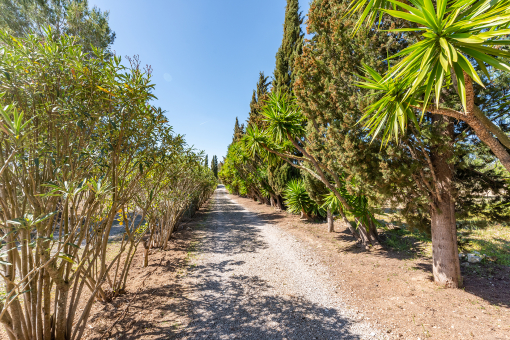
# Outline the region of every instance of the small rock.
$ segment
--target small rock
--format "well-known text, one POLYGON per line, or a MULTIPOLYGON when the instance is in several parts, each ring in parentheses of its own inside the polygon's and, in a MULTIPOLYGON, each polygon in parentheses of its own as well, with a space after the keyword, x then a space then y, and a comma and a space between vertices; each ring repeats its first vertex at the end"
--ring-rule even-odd
POLYGON ((463 262, 461 265, 465 267, 468 267, 469 265, 469 263, 467 262, 463 262))
POLYGON ((481 262, 482 258, 479 256, 472 254, 468 254, 468 262, 471 263, 477 263, 481 262))

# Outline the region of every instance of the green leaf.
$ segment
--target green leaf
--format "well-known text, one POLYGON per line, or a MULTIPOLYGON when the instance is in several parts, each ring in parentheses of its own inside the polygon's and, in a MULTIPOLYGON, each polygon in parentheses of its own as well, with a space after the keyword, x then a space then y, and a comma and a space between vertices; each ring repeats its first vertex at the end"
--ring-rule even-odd
POLYGON ((36 219, 33 223, 33 224, 37 224, 42 222, 47 219, 56 214, 59 211, 55 211, 40 217, 36 219))
POLYGON ((408 32, 419 31, 423 31, 427 29, 423 27, 424 28, 403 28, 397 29, 381 30, 381 32, 408 32))
POLYGON ((412 14, 399 11, 383 9, 380 10, 394 17, 403 19, 423 25, 428 27, 429 25, 430 24, 426 20, 422 18, 412 14))
MULTIPOLYGON (((448 45, 449 45, 445 39, 441 37, 439 40, 440 44, 442 48, 443 53, 446 54, 447 58, 448 64, 452 65, 452 57, 450 49, 448 45)), ((444 68, 444 65, 443 66, 444 68)))
POLYGON ((442 67, 445 72, 447 72, 449 69, 449 64, 446 58, 445 58, 443 53, 442 52, 439 56, 439 60, 442 67))
POLYGON ((452 39, 463 43, 474 44, 479 44, 484 42, 484 39, 482 39, 474 35, 469 34, 465 33, 461 33, 463 34, 454 34, 447 36, 452 39))
POLYGON ((489 74, 487 69, 482 61, 478 59, 475 59, 478 65, 484 74, 486 75, 488 79, 491 79, 490 74, 489 74))
POLYGON ((61 254, 57 257, 60 258, 63 260, 72 264, 73 264, 76 262, 71 258, 75 257, 69 254, 61 253, 59 253, 61 254))
POLYGON ((505 63, 503 63, 496 59, 490 56, 476 50, 465 47, 459 47, 460 50, 466 54, 472 57, 480 60, 485 62, 490 65, 498 69, 505 71, 510 71, 510 66, 505 63))
POLYGON ((454 64, 454 70, 456 75, 457 83, 458 90, 460 99, 463 106, 465 112, 467 110, 466 99, 466 93, 464 77, 462 70, 462 69, 459 64, 454 64))
POLYGON ((444 77, 446 73, 442 67, 438 67, 435 79, 436 79, 435 86, 436 108, 437 107, 439 107, 440 92, 442 88, 444 77))
POLYGON ((78 249, 80 249, 80 246, 77 245, 73 243, 69 242, 65 244, 68 245, 69 245, 78 249))
POLYGON ((461 54, 460 53, 460 57, 458 61, 459 66, 475 81, 483 87, 485 87, 475 70, 469 61, 461 54))

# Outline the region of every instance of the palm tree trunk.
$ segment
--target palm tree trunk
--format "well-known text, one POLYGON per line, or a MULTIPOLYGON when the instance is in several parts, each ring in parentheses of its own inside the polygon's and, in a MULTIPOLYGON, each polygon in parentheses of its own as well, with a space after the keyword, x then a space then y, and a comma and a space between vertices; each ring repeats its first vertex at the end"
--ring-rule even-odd
POLYGON ((332 233, 333 231, 334 233, 334 221, 332 213, 330 209, 327 210, 327 214, 328 232, 332 233))
POLYGON ((283 210, 284 210, 283 207, 282 200, 280 196, 277 196, 277 205, 278 209, 283 210))
MULTIPOLYGON (((433 257, 433 274, 435 283, 442 286, 452 288, 457 288, 462 286, 462 279, 460 271, 460 264, 458 254, 454 200, 452 196, 454 171, 453 165, 448 162, 451 158, 453 153, 453 144, 444 152, 444 145, 437 145, 432 148, 431 155, 431 160, 435 176, 435 185, 438 192, 431 207, 431 222, 433 257)), ((442 123, 448 118, 437 115, 433 115, 432 119, 434 123, 442 123)), ((450 123, 448 127, 443 133, 453 137, 453 124, 450 123)))
POLYGON ((309 220, 311 219, 309 215, 303 210, 302 212, 301 210, 301 214, 300 218, 305 220, 309 220))

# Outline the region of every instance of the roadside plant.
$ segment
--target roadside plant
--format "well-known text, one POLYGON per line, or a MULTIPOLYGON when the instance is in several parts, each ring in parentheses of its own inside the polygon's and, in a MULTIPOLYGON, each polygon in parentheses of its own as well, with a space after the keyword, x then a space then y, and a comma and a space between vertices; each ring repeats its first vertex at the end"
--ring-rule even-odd
MULTIPOLYGON (((376 226, 376 221, 369 208, 367 199, 362 193, 350 194, 346 187, 347 183, 343 173, 334 171, 321 159, 310 152, 314 144, 307 137, 307 129, 310 125, 295 99, 285 94, 273 93, 268 96, 267 104, 263 109, 264 120, 267 124, 266 128, 262 130, 255 126, 249 126, 243 138, 249 155, 260 155, 269 160, 275 156, 320 181, 333 193, 346 209, 353 213, 358 227, 360 240, 364 246, 379 244, 376 226)), ((344 221, 348 223, 345 214, 341 214, 344 221)))
POLYGON ((285 205, 286 204, 290 212, 300 214, 302 219, 311 219, 313 213, 318 211, 318 208, 313 200, 309 196, 305 188, 304 184, 302 180, 292 180, 287 184, 287 188, 284 192, 285 205))
POLYGON ((407 27, 390 29, 392 33, 414 33, 419 35, 418 41, 390 57, 388 61, 396 60, 385 75, 381 75, 365 67, 366 81, 359 85, 373 90, 382 98, 368 108, 365 115, 362 119, 373 135, 383 132, 385 139, 404 134, 409 120, 418 127, 418 111, 422 117, 427 112, 453 118, 465 122, 492 151, 506 169, 510 172, 510 155, 507 150, 510 146, 510 138, 502 129, 487 117, 475 102, 474 82, 482 87, 491 82, 491 69, 506 72, 510 72, 510 65, 507 60, 510 56, 507 37, 510 33, 510 4, 509 0, 487 1, 439 1, 435 4, 430 0, 413 0, 408 4, 398 1, 361 0, 353 2, 352 11, 363 11, 358 21, 358 27, 365 19, 370 26, 378 15, 386 15, 407 21, 407 27), (462 105, 461 109, 446 105, 441 101, 443 90, 446 86, 454 88, 462 105))
MULTIPOLYGON (((147 207, 134 199, 145 186, 145 180, 162 165, 157 159, 163 153, 179 152, 183 142, 181 137, 173 136, 162 111, 151 105, 153 87, 149 70, 141 70, 136 63, 128 67, 123 66, 119 57, 113 57, 103 50, 92 47, 93 52, 88 55, 74 37, 54 35, 50 29, 44 39, 34 35, 17 38, 0 31, 0 105, 1 109, 0 136, 0 235, 3 252, 0 270, 4 284, 4 300, 0 301, 0 320, 10 339, 70 340, 82 338, 94 300, 108 302, 124 289, 133 255, 148 229, 144 220, 133 218, 147 207), (112 246, 111 232, 115 225, 125 226, 119 246, 112 246)), ((193 190, 204 190, 206 195, 212 194, 212 183, 196 186, 182 195, 201 195, 193 190)), ((189 171, 202 167, 189 163, 179 163, 189 171)))

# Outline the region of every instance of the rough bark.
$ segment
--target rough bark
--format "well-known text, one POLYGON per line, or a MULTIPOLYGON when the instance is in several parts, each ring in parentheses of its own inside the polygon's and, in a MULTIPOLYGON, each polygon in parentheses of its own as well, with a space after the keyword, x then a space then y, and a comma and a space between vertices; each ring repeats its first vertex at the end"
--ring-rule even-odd
MULTIPOLYGON (((461 112, 447 108, 437 108, 433 105, 427 107, 426 110, 432 113, 454 118, 465 122, 470 126, 481 141, 486 144, 500 161, 505 168, 510 172, 510 155, 507 148, 510 148, 510 138, 496 125, 489 119, 485 115, 475 103, 475 93, 473 87, 473 81, 464 71, 464 76, 466 95, 466 112, 461 112)), ((458 88, 455 77, 453 77, 454 87, 458 94, 458 88)), ((421 110, 423 108, 416 106, 412 106, 421 110)))
POLYGON ((300 218, 304 220, 311 220, 311 218, 305 211, 301 211, 301 215, 300 218))
POLYGON ((433 253, 433 274, 435 283, 439 285, 451 288, 457 288, 462 286, 462 278, 460 274, 460 267, 458 255, 454 209, 454 202, 449 195, 443 195, 443 201, 437 203, 437 209, 432 209, 431 216, 432 241, 433 253))
POLYGON ((275 205, 275 198, 271 195, 270 199, 270 203, 271 207, 274 207, 275 205))
POLYGON ((340 214, 342 218, 343 223, 346 225, 356 240, 360 242, 362 241, 360 236, 358 232, 353 227, 347 218, 343 210, 341 208, 340 210, 340 214))
POLYGON ((333 231, 334 233, 334 223, 333 214, 332 214, 330 209, 327 210, 327 214, 328 232, 332 233, 333 231))
MULTIPOLYGON (((454 173, 453 164, 449 164, 448 160, 452 158, 452 147, 451 146, 445 150, 444 146, 436 146, 431 149, 431 161, 434 168, 436 182, 435 184, 438 192, 431 207, 431 224, 433 255, 433 274, 435 283, 442 286, 452 288, 457 288, 462 286, 462 278, 460 272, 460 266, 458 254, 454 200, 452 196, 453 186, 453 177, 454 173)), ((440 124, 444 122, 445 118, 434 114, 433 119, 435 123, 440 124)), ((443 133, 453 136, 453 125, 450 123, 448 127, 443 133)))
POLYGON ((285 210, 283 209, 282 198, 280 196, 277 196, 277 206, 279 210, 285 210))

